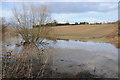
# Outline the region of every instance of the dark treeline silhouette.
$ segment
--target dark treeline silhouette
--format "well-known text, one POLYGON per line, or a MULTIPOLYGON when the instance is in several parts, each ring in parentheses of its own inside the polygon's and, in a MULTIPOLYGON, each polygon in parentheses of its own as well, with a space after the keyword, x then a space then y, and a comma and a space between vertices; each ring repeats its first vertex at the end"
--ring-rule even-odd
MULTIPOLYGON (((108 24, 113 24, 117 22, 111 22, 105 23, 97 22, 93 23, 85 22, 79 22, 81 23, 76 22, 72 24, 68 23, 70 22, 62 23, 58 23, 55 19, 53 22, 42 25, 40 26, 51 26, 49 27, 55 26, 59 26, 72 25, 95 25, 108 24)), ((35 25, 37 26, 32 26, 35 27, 39 27, 39 25, 35 25)))
MULTIPOLYGON (((59 26, 72 25, 86 25, 90 23, 86 22, 79 22, 81 23, 75 22, 74 24, 70 24, 69 22, 64 23, 52 22, 50 23, 48 23, 40 26, 45 26, 43 27, 48 26, 52 26, 50 27, 55 26, 59 26)), ((34 25, 36 26, 32 26, 35 27, 39 27, 39 25, 34 25)))

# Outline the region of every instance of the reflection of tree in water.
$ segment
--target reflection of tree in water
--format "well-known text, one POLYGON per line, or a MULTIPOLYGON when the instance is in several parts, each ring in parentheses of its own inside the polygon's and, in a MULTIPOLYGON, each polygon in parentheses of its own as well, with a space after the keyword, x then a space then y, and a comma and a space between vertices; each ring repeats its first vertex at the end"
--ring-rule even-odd
MULTIPOLYGON (((31 78, 38 78, 47 77, 62 78, 60 77, 64 78, 68 77, 69 78, 102 78, 107 77, 105 76, 109 73, 106 74, 106 73, 103 74, 104 69, 102 69, 102 71, 96 68, 92 69, 86 68, 89 66, 85 64, 76 65, 79 66, 81 70, 80 72, 66 73, 60 73, 56 71, 51 69, 51 65, 53 65, 52 62, 52 57, 51 55, 53 54, 49 54, 49 51, 46 51, 49 49, 44 48, 45 49, 47 50, 43 50, 43 48, 42 48, 37 46, 33 43, 25 43, 23 47, 24 47, 22 52, 18 54, 14 54, 6 53, 9 55, 4 55, 3 60, 3 73, 4 71, 3 76, 5 78, 24 78, 22 77, 31 78), (102 74, 97 74, 98 72, 102 74)), ((116 72, 113 76, 112 74, 113 77, 117 75, 116 72)), ((75 66, 74 64, 73 66, 69 66, 71 67, 75 66)), ((64 61, 63 59, 62 62, 64 61)), ((112 72, 111 70, 110 72, 112 72)))
POLYGON ((47 51, 48 50, 44 50, 40 49, 32 43, 29 44, 26 44, 24 47, 23 51, 22 52, 18 54, 4 55, 3 60, 3 77, 7 78, 11 78, 11 77, 15 78, 19 78, 24 77, 30 78, 37 77, 35 78, 42 77, 43 77, 46 72, 45 71, 45 70, 48 66, 49 64, 49 68, 51 63, 48 63, 48 60, 50 56, 47 51))

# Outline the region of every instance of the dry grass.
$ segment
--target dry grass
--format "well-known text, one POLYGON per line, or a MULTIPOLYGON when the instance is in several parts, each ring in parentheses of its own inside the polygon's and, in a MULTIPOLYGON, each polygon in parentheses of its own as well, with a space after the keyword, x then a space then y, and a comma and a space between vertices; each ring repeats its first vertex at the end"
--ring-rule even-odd
POLYGON ((116 31, 118 27, 117 26, 116 24, 105 24, 101 25, 81 25, 71 26, 73 25, 69 26, 63 26, 53 27, 54 30, 57 37, 62 37, 67 36, 70 37, 68 36, 81 37, 87 38, 92 37, 102 37, 110 34, 116 31))
POLYGON ((10 27, 3 28, 2 26, 2 29, 0 31, 1 32, 0 41, 3 40, 10 39, 8 38, 14 37, 19 35, 17 34, 15 29, 10 27), (4 32, 3 30, 4 28, 4 32))
MULTIPOLYGON (((103 42, 109 42, 117 45, 118 43, 118 24, 104 24, 100 25, 75 25, 63 26, 49 27, 45 27, 49 29, 46 29, 46 32, 50 32, 46 34, 48 35, 43 36, 43 38, 54 39, 68 39, 75 40, 88 41, 103 42)), ((6 30, 5 37, 8 38, 17 34, 14 29, 8 29, 10 30, 6 30)), ((38 33, 38 28, 32 28, 34 29, 30 29, 29 32, 30 32, 34 35, 36 36, 37 31, 38 33)))
POLYGON ((100 25, 76 25, 72 26, 74 25, 66 26, 62 26, 52 27, 52 28, 54 32, 53 34, 55 38, 60 39, 67 39, 76 40, 89 41, 104 42, 109 42, 114 44, 118 44, 118 24, 104 24, 100 25))
POLYGON ((37 48, 36 46, 32 44, 27 44, 29 45, 24 46, 24 48, 22 52, 17 54, 10 54, 4 53, 2 60, 3 66, 3 78, 32 78, 36 77, 34 78, 39 78, 43 77, 45 72, 46 64, 48 64, 49 54, 45 53, 47 54, 44 54, 45 51, 41 51, 43 50, 37 48))

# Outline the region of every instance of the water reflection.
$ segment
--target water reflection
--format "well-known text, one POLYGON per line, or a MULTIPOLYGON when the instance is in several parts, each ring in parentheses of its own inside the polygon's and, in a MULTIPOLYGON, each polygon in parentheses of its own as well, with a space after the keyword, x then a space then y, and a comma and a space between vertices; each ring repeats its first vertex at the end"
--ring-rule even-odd
POLYGON ((87 67, 86 69, 93 70, 95 68, 99 69, 96 71, 98 71, 97 74, 102 74, 107 73, 106 77, 114 77, 110 75, 117 74, 113 76, 115 77, 116 76, 117 78, 118 68, 118 47, 117 49, 114 45, 107 43, 101 43, 87 42, 75 41, 71 40, 67 41, 61 40, 57 40, 56 44, 51 45, 55 48, 55 49, 54 62, 53 69, 55 70, 57 67, 57 71, 60 72, 66 72, 68 73, 79 72, 81 69, 82 68, 76 65, 84 64, 88 66, 87 67), (98 70, 104 70, 102 72, 98 70), (71 66, 73 67, 70 67, 71 66))
POLYGON ((56 48, 61 48, 74 49, 79 49, 91 51, 101 51, 110 52, 117 53, 118 51, 118 49, 112 44, 106 43, 102 43, 88 42, 77 41, 71 40, 67 41, 63 40, 57 40, 57 43, 52 46, 56 48))
MULTIPOLYGON (((117 75, 113 75, 114 74, 118 73, 118 48, 117 48, 113 45, 108 43, 104 43, 86 42, 79 41, 67 40, 60 40, 54 41, 48 40, 44 40, 44 42, 47 42, 47 47, 41 46, 40 44, 36 44, 40 49, 48 49, 49 52, 50 53, 52 53, 53 57, 51 59, 53 58, 53 60, 48 60, 51 61, 52 61, 53 65, 52 66, 53 70, 57 70, 58 72, 67 73, 79 72, 81 70, 81 66, 79 65, 83 64, 87 65, 87 68, 85 69, 93 70, 91 69, 97 68, 98 70, 97 74, 109 73, 108 76, 111 77, 117 77, 117 75), (102 72, 100 71, 99 73, 99 70, 103 70, 102 72), (52 47, 49 49, 48 48, 52 47), (111 76, 112 74, 113 76, 111 76)), ((12 38, 3 43, 4 47, 5 45, 5 50, 10 51, 8 50, 14 51, 11 53, 18 53, 23 52, 24 48, 24 46, 19 46, 15 44, 20 44, 20 43, 22 40, 18 38, 12 38)), ((31 52, 34 50, 32 49, 30 50, 33 50, 29 52, 31 52)), ((31 58, 33 56, 32 54, 31 58)))

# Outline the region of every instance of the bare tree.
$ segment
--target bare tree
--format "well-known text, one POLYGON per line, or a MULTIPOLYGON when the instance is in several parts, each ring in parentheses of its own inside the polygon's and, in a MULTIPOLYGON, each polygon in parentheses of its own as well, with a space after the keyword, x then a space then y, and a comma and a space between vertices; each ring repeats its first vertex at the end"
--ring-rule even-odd
POLYGON ((46 49, 38 48, 35 43, 38 42, 43 46, 48 45, 42 41, 46 38, 51 30, 49 27, 43 26, 44 25, 51 21, 50 12, 47 6, 43 5, 39 6, 32 5, 26 6, 28 5, 23 4, 21 8, 17 9, 19 8, 14 7, 13 12, 14 16, 13 21, 15 18, 15 24, 11 24, 16 26, 15 27, 15 28, 19 35, 20 34, 22 36, 23 40, 25 40, 24 44, 23 49, 20 53, 21 54, 15 55, 14 54, 8 55, 3 55, 8 57, 4 57, 4 66, 3 64, 4 75, 3 77, 7 78, 16 77, 14 78, 21 77, 33 78, 33 76, 39 77, 43 77, 44 71, 45 73, 45 68, 48 61, 49 55, 46 53, 48 53, 46 49), (32 29, 33 26, 37 26, 37 25, 40 27, 32 29), (10 61, 12 61, 12 66, 10 63, 9 65, 10 61), (14 58, 14 60, 11 59, 14 58), (27 44, 30 43, 32 44, 27 44), (36 68, 37 67, 39 68, 36 68))
POLYGON ((51 19, 50 15, 50 11, 46 5, 36 6, 34 5, 28 6, 24 4, 23 4, 21 8, 19 9, 18 9, 15 7, 14 6, 13 12, 15 20, 17 24, 17 27, 16 28, 18 32, 22 37, 25 41, 26 42, 34 42, 38 41, 42 42, 43 40, 48 34, 50 30, 49 28, 44 26, 45 27, 41 26, 44 25, 48 23, 48 21, 49 23, 51 19), (40 26, 36 29, 38 30, 34 29, 36 31, 30 30, 33 26, 37 26, 38 25, 40 26))

